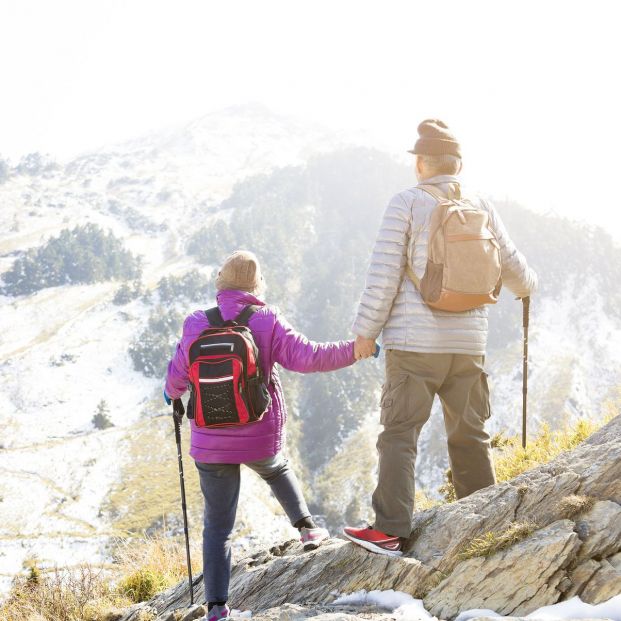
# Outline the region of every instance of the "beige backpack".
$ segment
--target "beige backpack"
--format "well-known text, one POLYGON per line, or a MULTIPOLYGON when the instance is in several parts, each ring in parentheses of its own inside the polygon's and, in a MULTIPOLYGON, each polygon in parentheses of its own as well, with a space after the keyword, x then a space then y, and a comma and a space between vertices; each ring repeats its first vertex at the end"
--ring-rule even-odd
POLYGON ((499 243, 489 224, 489 213, 472 202, 462 198, 458 184, 451 184, 448 196, 444 196, 436 185, 417 185, 435 199, 437 204, 431 216, 428 246, 428 258, 424 276, 419 280, 411 267, 411 260, 409 256, 406 266, 406 273, 420 292, 424 301, 432 308, 445 311, 460 312, 497 302, 501 286, 501 260, 499 243))

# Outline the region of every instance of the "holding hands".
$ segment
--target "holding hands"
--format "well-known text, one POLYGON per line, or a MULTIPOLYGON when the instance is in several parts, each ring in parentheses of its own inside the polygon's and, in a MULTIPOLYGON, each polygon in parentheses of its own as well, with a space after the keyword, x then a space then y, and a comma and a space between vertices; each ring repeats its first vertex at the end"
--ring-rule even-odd
POLYGON ((369 339, 361 336, 357 336, 354 345, 354 356, 357 361, 373 356, 378 357, 380 348, 376 343, 374 339, 369 339))

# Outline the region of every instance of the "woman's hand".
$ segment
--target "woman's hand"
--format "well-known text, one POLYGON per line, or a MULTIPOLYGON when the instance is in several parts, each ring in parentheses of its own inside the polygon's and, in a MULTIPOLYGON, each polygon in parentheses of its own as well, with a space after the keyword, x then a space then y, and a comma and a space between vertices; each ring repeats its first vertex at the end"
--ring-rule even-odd
POLYGON ((354 345, 354 356, 357 361, 370 357, 374 355, 376 351, 376 344, 374 339, 370 339, 359 336, 357 336, 354 345))

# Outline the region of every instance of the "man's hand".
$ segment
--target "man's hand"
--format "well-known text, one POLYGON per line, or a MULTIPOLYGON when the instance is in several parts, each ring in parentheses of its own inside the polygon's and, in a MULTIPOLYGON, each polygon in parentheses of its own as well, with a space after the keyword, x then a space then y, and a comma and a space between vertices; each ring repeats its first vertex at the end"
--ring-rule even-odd
POLYGON ((361 336, 357 336, 354 345, 354 355, 356 360, 360 360, 365 359, 374 355, 376 348, 376 344, 374 339, 365 338, 361 336))

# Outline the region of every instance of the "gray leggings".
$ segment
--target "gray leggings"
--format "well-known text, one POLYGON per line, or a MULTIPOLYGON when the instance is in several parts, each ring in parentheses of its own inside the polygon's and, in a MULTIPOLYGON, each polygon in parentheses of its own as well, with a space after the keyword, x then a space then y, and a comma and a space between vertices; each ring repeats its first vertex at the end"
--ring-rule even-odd
MULTIPOLYGON (((231 569, 231 536, 234 525, 240 489, 240 464, 212 464, 195 462, 199 472, 201 489, 205 500, 203 540, 203 571, 205 598, 206 602, 227 601, 228 591, 231 569)), ((287 460, 279 454, 273 457, 245 464, 262 477, 269 485, 274 495, 283 508, 292 524, 311 515, 307 506, 295 475, 290 468, 287 460)))

